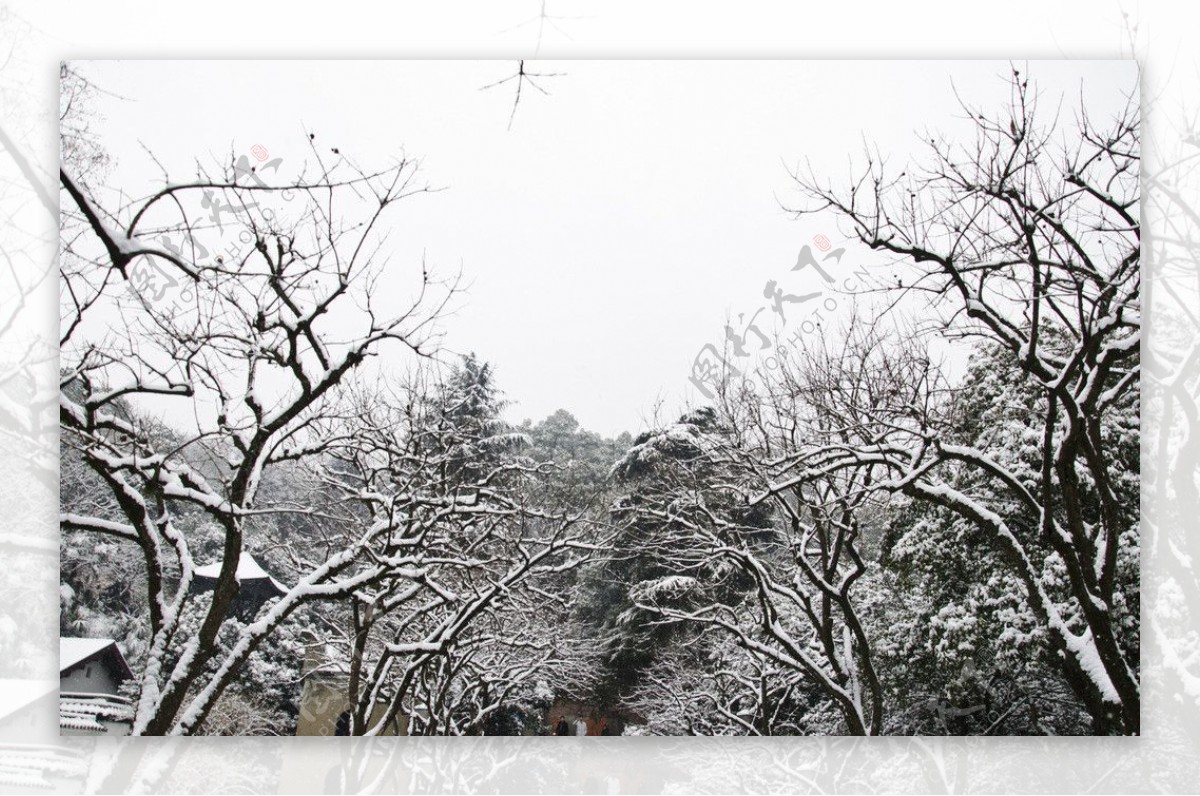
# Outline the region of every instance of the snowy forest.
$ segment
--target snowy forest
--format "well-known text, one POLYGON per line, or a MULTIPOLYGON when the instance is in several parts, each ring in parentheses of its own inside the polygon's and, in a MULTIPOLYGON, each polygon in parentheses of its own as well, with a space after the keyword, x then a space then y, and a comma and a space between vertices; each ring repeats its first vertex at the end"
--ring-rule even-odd
POLYGON ((836 220, 841 249, 883 262, 844 313, 810 335, 769 329, 750 341, 774 356, 749 367, 728 349, 704 365, 680 362, 680 382, 704 383, 691 405, 665 408, 646 426, 610 436, 585 429, 568 405, 544 418, 513 418, 503 363, 445 345, 444 327, 471 291, 469 278, 388 254, 409 205, 437 181, 410 155, 361 164, 309 132, 305 168, 294 173, 238 152, 147 195, 127 190, 90 119, 98 86, 68 65, 62 71, 60 206, 60 634, 117 640, 134 676, 122 685, 132 735, 293 735, 320 711, 301 697, 319 680, 341 698, 330 735, 557 735, 577 720, 592 735, 1139 735, 1140 127, 1136 92, 1117 115, 1093 115, 1074 97, 1045 102, 1022 67, 1000 77, 1009 101, 981 106, 964 93, 959 117, 920 135, 923 155, 902 161, 849 144, 850 169, 789 171, 788 214, 836 220), (237 247, 205 245, 213 218, 237 231, 237 247), (257 596, 246 586, 250 560, 273 586, 257 596))

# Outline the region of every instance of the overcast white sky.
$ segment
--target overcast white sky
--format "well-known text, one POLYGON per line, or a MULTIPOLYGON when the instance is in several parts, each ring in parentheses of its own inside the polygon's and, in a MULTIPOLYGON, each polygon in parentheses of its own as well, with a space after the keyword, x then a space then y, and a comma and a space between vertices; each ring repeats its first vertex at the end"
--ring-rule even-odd
MULTIPOLYGON (((692 360, 706 342, 720 343, 725 316, 758 309, 766 279, 803 291, 788 272, 800 248, 819 232, 840 239, 833 218, 795 220, 780 206, 796 199, 787 168, 808 160, 817 172, 843 178, 866 138, 899 162, 908 157, 925 128, 955 129, 958 111, 952 89, 984 107, 1004 103, 1008 62, 600 61, 527 62, 528 71, 560 75, 539 80, 550 96, 526 88, 511 130, 507 128, 514 84, 479 90, 515 72, 512 61, 276 62, 91 62, 82 68, 104 91, 96 131, 116 161, 110 183, 136 195, 162 180, 141 145, 182 178, 197 158, 210 165, 258 144, 293 164, 304 158, 307 130, 363 165, 385 165, 402 152, 421 159, 424 180, 449 190, 411 200, 394 215, 395 268, 418 268, 422 257, 447 272, 462 268, 472 287, 460 311, 446 322, 448 348, 475 352, 495 365, 502 389, 515 404, 510 417, 538 419, 566 407, 588 428, 607 434, 639 431, 660 398, 667 416, 696 395, 687 380, 692 360)), ((1060 61, 1027 65, 1049 100, 1082 92, 1092 114, 1115 110, 1136 83, 1136 66, 1129 61, 1060 61)))

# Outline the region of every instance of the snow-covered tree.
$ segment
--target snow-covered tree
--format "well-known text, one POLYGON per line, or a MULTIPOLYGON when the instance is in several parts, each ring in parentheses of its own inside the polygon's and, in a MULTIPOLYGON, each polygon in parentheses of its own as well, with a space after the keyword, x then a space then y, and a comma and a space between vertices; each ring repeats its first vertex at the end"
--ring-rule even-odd
POLYGON ((489 370, 468 358, 466 367, 452 369, 445 379, 428 388, 364 397, 344 438, 331 452, 327 486, 361 508, 370 523, 389 527, 389 532, 372 554, 387 572, 352 594, 342 637, 352 704, 350 734, 376 734, 400 715, 408 718, 410 732, 424 734, 484 733, 506 723, 528 727, 532 713, 521 714, 521 704, 530 704, 539 681, 578 682, 587 678, 588 647, 569 637, 567 619, 574 607, 574 594, 565 585, 569 572, 591 557, 600 544, 585 502, 546 504, 543 480, 555 470, 549 463, 533 464, 514 449, 520 439, 500 421, 498 394, 481 379, 489 370))
MULTIPOLYGON (((954 438, 943 421, 921 414, 919 407, 938 404, 936 385, 908 398, 919 410, 900 423, 868 416, 849 449, 825 451, 849 465, 868 460, 885 463, 892 473, 882 486, 953 512, 1006 561, 1075 692, 1087 703, 1097 732, 1137 733, 1141 722, 1137 641, 1122 623, 1122 552, 1136 533, 1139 503, 1128 485, 1137 479, 1137 459, 1127 441, 1139 394, 1140 292, 1139 124, 1134 86, 1123 114, 1098 122, 1079 107, 1072 124, 1057 109, 1043 114, 1028 77, 1012 70, 1010 105, 995 114, 964 103, 975 138, 963 144, 941 136, 928 139, 928 157, 895 170, 870 154, 860 176, 848 189, 832 188, 815 176, 800 177, 800 188, 812 201, 802 212, 836 212, 866 246, 894 256, 911 293, 926 295, 939 322, 926 331, 975 340, 1006 352, 1006 370, 1036 396, 1023 445, 1032 467, 1017 462, 1003 443, 981 445, 954 438), (1052 556, 1059 564, 1070 607, 1064 607, 1051 585, 1052 556)), ((839 408, 863 416, 877 409, 861 401, 839 398, 839 408)), ((891 365, 864 355, 854 367, 881 369, 891 365)), ((929 381, 896 382, 897 396, 929 381)))
POLYGON ((386 260, 381 224, 397 203, 419 191, 409 160, 374 173, 357 169, 344 159, 327 167, 314 146, 315 176, 300 174, 288 185, 273 188, 232 162, 219 173, 171 183, 147 197, 127 203, 88 187, 65 166, 60 174, 64 215, 61 266, 61 439, 105 489, 105 499, 81 505, 64 502, 61 523, 65 533, 83 532, 123 543, 141 561, 148 614, 146 655, 140 679, 134 734, 194 733, 247 659, 269 634, 306 600, 350 593, 381 575, 386 565, 363 555, 392 527, 386 523, 358 525, 359 518, 314 489, 266 495, 262 486, 279 468, 319 468, 333 440, 324 434, 350 407, 351 385, 368 358, 392 345, 420 356, 432 353, 436 341, 433 325, 455 286, 436 282, 422 267, 414 277, 408 304, 391 299, 384 315, 372 288, 386 260), (336 544, 309 544, 298 557, 287 593, 257 619, 227 638, 241 553, 265 540, 262 535, 282 517, 315 517, 336 544), (204 222, 189 210, 203 196, 203 206, 224 208, 244 245, 220 254, 205 250, 191 234, 204 222), (220 572, 210 596, 200 599, 191 587, 196 566, 193 529, 202 525, 216 534, 220 572), (173 419, 174 436, 159 434, 158 411, 173 419), (177 288, 175 302, 161 301, 165 288, 177 288), (286 191, 288 207, 275 206, 286 191))
MULTIPOLYGON (((632 612, 667 621, 706 626, 714 633, 727 634, 766 664, 807 682, 842 720, 840 731, 874 735, 882 730, 883 701, 868 639, 856 607, 855 586, 867 569, 860 553, 860 516, 872 493, 866 487, 873 466, 793 473, 791 463, 803 445, 820 433, 819 422, 799 400, 799 393, 780 393, 774 402, 742 399, 719 414, 711 410, 689 413, 674 425, 643 437, 615 468, 623 480, 633 482, 636 491, 622 504, 640 535, 638 542, 669 573, 649 578, 631 588, 632 612)), ((778 729, 764 725, 759 731, 767 734, 778 729)))
POLYGON ((645 726, 636 728, 637 733, 665 735, 800 735, 831 728, 813 726, 807 721, 816 715, 803 675, 794 669, 738 644, 732 635, 709 632, 701 625, 658 654, 623 702, 648 721, 645 726))

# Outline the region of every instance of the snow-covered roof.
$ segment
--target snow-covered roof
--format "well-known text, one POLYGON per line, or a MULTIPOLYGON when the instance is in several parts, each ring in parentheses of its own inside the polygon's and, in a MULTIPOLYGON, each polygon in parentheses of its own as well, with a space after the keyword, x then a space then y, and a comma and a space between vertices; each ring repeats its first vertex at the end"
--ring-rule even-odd
POLYGON ((92 638, 60 637, 60 675, 64 675, 73 667, 95 658, 108 667, 118 682, 134 676, 121 650, 113 639, 92 638))
POLYGON ((115 645, 115 641, 111 639, 95 638, 84 638, 62 637, 60 641, 60 672, 67 669, 99 652, 110 645, 115 645))
POLYGON ((107 728, 100 721, 131 722, 133 715, 132 705, 124 698, 111 695, 64 693, 60 695, 59 718, 60 729, 105 733, 107 728))
POLYGON ((10 788, 14 788, 16 792, 22 792, 49 791, 53 789, 53 784, 43 776, 42 771, 26 769, 11 769, 8 765, 0 766, 0 785, 10 788))
POLYGON ((100 734, 105 733, 105 728, 93 717, 89 716, 85 717, 81 716, 68 716, 60 715, 59 727, 62 729, 93 732, 100 734))
MULTIPOLYGON (((268 579, 278 589, 283 593, 287 593, 288 589, 273 579, 268 572, 262 568, 249 552, 241 552, 235 577, 240 582, 259 579, 268 579)), ((196 568, 194 572, 195 577, 215 580, 220 574, 222 562, 218 562, 196 568)))
POLYGON ((18 712, 25 707, 40 698, 48 695, 57 688, 58 683, 54 681, 2 678, 0 682, 0 718, 4 718, 18 712))
POLYGON ((82 784, 91 769, 90 758, 85 758, 81 751, 64 746, 24 742, 0 743, 0 785, 18 792, 38 793, 54 791, 54 786, 47 776, 51 776, 60 783, 64 780, 74 780, 82 784))

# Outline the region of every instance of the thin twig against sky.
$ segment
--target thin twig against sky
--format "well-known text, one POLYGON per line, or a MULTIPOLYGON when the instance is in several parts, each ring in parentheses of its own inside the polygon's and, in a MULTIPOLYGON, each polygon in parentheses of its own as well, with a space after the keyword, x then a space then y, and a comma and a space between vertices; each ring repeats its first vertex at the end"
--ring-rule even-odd
POLYGON ((545 79, 559 77, 565 74, 560 72, 544 73, 526 71, 526 60, 519 60, 517 72, 505 78, 482 87, 481 90, 486 90, 504 85, 515 80, 516 84, 512 107, 506 129, 511 130, 517 109, 521 100, 523 87, 527 83, 533 88, 543 94, 548 96, 549 92, 537 83, 534 78, 545 79))

